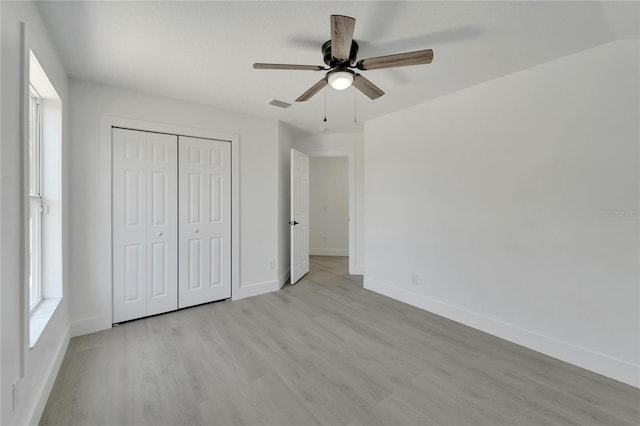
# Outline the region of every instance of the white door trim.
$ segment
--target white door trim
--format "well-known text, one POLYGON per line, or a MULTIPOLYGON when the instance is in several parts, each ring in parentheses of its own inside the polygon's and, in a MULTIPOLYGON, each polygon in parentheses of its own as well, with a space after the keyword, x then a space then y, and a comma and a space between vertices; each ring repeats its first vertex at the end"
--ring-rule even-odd
POLYGON ((356 258, 356 223, 357 219, 356 212, 356 193, 355 189, 356 173, 355 153, 351 151, 313 151, 304 153, 311 157, 347 157, 349 166, 349 250, 349 274, 361 274, 361 272, 356 270, 357 269, 355 264, 356 258))
POLYGON ((98 240, 106 245, 106 257, 95 278, 103 280, 100 284, 101 294, 101 303, 100 330, 110 328, 113 323, 112 306, 112 211, 112 152, 111 131, 112 127, 119 127, 146 131, 229 141, 231 142, 232 170, 231 174, 232 236, 232 285, 232 295, 239 294, 240 286, 240 261, 239 190, 240 184, 239 175, 239 135, 219 132, 203 129, 171 124, 153 122, 114 116, 102 116, 100 123, 100 157, 101 179, 99 191, 99 204, 103 207, 99 213, 98 221, 100 225, 96 232, 98 240))

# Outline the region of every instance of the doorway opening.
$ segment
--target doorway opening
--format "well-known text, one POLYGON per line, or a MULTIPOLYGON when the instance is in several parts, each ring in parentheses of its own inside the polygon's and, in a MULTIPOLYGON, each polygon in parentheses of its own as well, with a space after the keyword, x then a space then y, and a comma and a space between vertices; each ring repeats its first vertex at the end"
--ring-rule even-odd
POLYGON ((334 256, 349 257, 349 166, 348 157, 309 157, 309 250, 310 256, 334 256))
POLYGON ((320 255, 343 261, 347 270, 347 275, 359 275, 356 265, 356 192, 355 188, 356 176, 355 151, 299 151, 291 148, 291 161, 290 234, 291 278, 289 283, 294 284, 309 271, 310 260, 309 255, 320 255), (341 168, 341 172, 335 172, 334 168, 327 169, 321 166, 328 162, 319 162, 320 166, 313 171, 315 181, 310 184, 310 162, 319 159, 335 159, 339 160, 334 167, 341 168), (311 243, 310 228, 311 224, 310 215, 314 215, 314 219, 325 220, 324 226, 317 223, 313 231, 315 240, 311 243), (324 177, 333 173, 342 177, 333 180, 333 184, 340 186, 331 188, 332 182, 324 182, 324 177), (329 200, 339 193, 344 194, 345 198, 341 198, 343 209, 333 205, 338 200, 329 200), (319 198, 310 192, 310 185, 314 185, 313 192, 317 192, 319 186, 326 195, 319 198), (346 227, 342 226, 337 234, 331 225, 332 220, 335 225, 346 223, 346 227), (334 214, 340 211, 344 212, 344 201, 346 197, 348 215, 334 214), (313 196, 315 213, 310 210, 310 200, 313 196), (331 213, 328 218, 322 213, 326 213, 331 213))
POLYGON ((349 157, 343 156, 311 156, 309 160, 309 236, 310 272, 318 272, 322 270, 326 273, 332 274, 348 272, 349 256, 349 157))

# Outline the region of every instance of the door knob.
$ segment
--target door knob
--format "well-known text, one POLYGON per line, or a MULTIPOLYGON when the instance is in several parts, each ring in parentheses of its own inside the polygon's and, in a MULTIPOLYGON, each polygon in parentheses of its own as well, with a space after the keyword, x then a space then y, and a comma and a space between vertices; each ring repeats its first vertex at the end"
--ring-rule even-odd
POLYGON ((158 232, 157 236, 158 235, 160 238, 163 234, 163 232, 158 232))
POLYGON ((199 233, 199 230, 198 229, 194 229, 193 232, 195 233, 199 233))

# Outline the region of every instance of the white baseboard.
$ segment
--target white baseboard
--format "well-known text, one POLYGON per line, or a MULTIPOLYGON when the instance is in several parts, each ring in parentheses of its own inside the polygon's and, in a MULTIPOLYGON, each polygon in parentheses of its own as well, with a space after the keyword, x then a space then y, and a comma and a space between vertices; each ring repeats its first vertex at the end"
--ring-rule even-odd
POLYGON ((324 256, 349 256, 349 249, 325 248, 309 248, 309 255, 324 256))
POLYGON ((100 316, 96 316, 88 318, 71 322, 71 337, 75 337, 83 335, 89 334, 100 331, 106 329, 103 318, 100 316))
POLYGON ((46 379, 44 380, 41 388, 37 395, 36 403, 27 424, 30 425, 38 425, 42 416, 45 406, 56 379, 69 344, 70 338, 70 327, 68 327, 56 351, 52 355, 53 361, 50 365, 46 373, 46 379))
POLYGON ((640 365, 635 364, 564 341, 537 333, 503 321, 415 293, 408 290, 365 277, 364 282, 364 288, 403 302, 512 342, 580 367, 635 387, 640 387, 640 365))
POLYGON ((280 284, 279 280, 272 280, 253 284, 243 285, 238 289, 234 290, 232 295, 232 299, 236 300, 248 297, 251 297, 279 290, 280 288, 280 284))
MULTIPOLYGON (((271 292, 278 291, 286 281, 289 277, 289 270, 278 280, 275 280, 252 284, 244 285, 239 289, 234 289, 232 295, 232 299, 237 300, 271 292)), ((104 320, 102 316, 96 316, 71 322, 71 337, 74 337, 89 334, 110 328, 112 324, 105 324, 104 320)))
POLYGON ((281 289, 284 285, 290 278, 290 268, 289 268, 280 276, 279 281, 279 288, 281 289))

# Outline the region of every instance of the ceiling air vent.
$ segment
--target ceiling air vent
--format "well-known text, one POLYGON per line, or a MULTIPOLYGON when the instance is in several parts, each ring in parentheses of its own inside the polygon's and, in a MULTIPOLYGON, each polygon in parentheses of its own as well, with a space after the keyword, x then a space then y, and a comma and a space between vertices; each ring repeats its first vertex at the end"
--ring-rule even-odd
POLYGON ((287 108, 291 106, 292 104, 282 101, 276 99, 272 99, 269 103, 269 105, 270 105, 281 108, 287 108))

